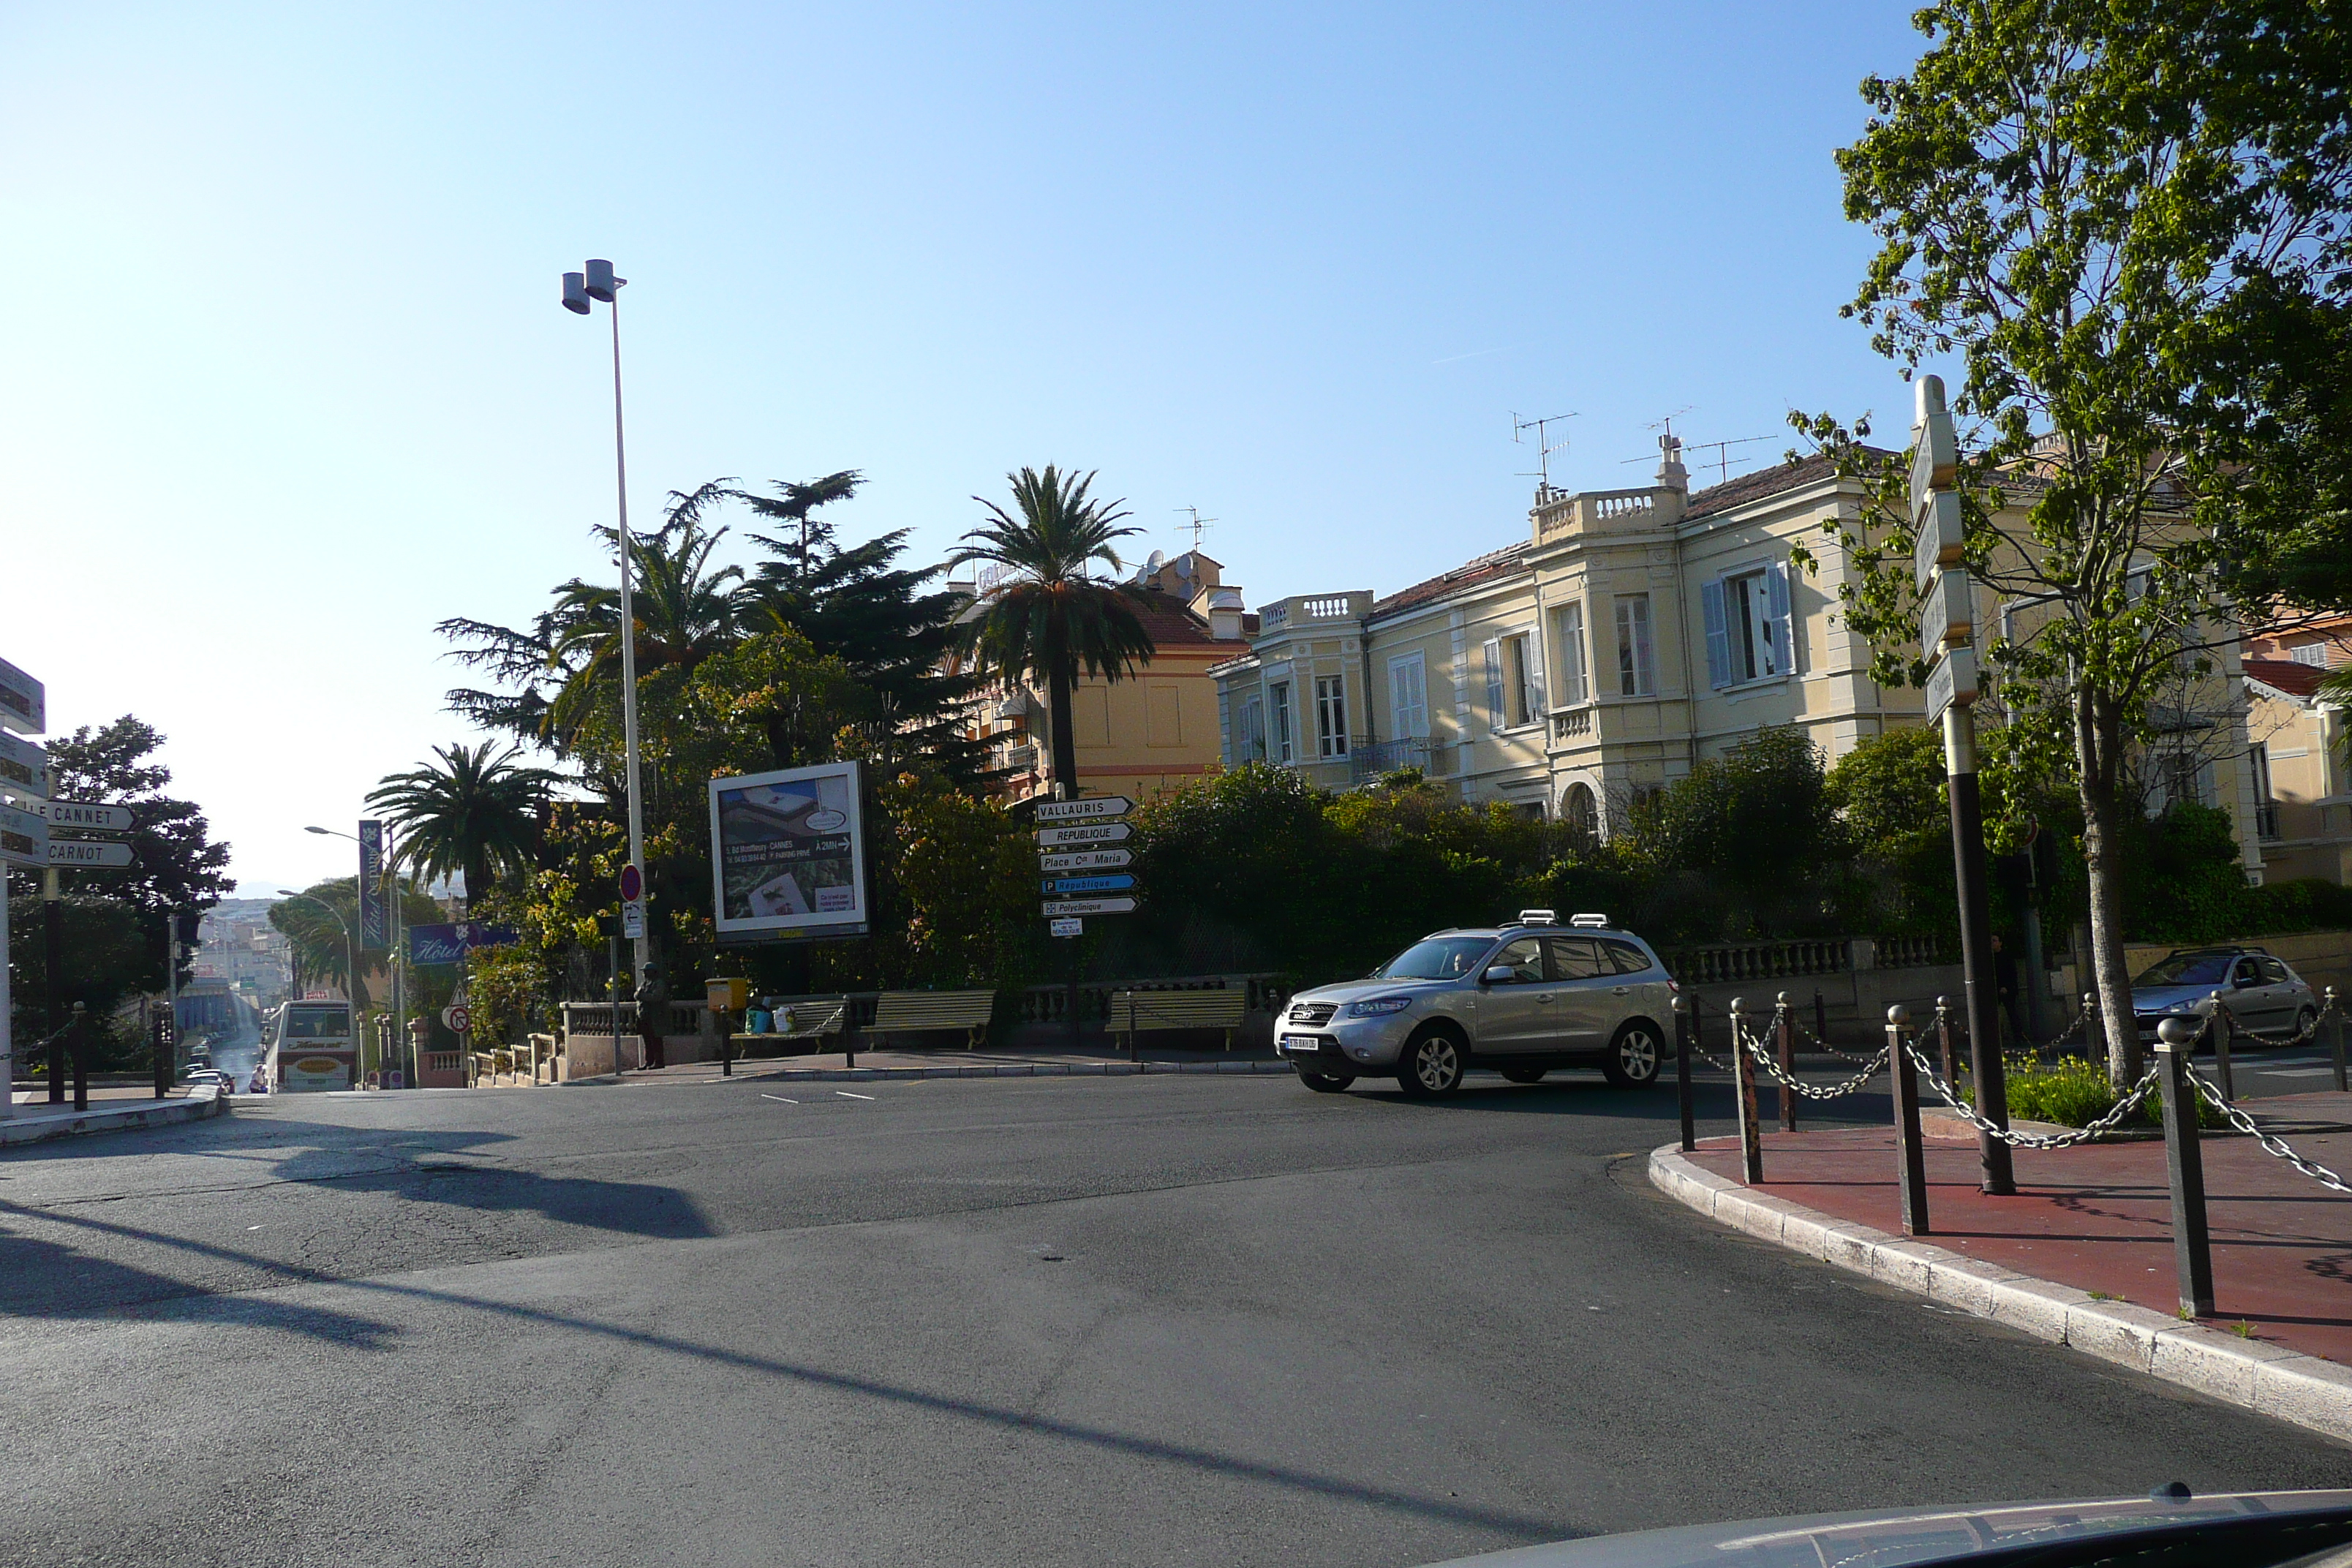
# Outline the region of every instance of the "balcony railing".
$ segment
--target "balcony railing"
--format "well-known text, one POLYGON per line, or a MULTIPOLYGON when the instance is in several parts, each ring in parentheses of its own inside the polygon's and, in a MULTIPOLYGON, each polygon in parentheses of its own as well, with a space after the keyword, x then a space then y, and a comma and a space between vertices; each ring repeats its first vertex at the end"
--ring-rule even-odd
POLYGON ((2282 837, 2279 805, 2274 800, 2257 803, 2255 809, 2255 823, 2258 840, 2263 841, 2278 841, 2282 837))
POLYGON ((1590 705, 1557 710, 1551 714, 1551 733, 1554 741, 1570 741, 1588 738, 1594 732, 1593 710, 1590 705))
POLYGON ((1426 738, 1411 737, 1381 742, 1358 737, 1351 742, 1349 758, 1351 783, 1360 784, 1371 782, 1383 774, 1413 766, 1429 772, 1433 743, 1426 738))

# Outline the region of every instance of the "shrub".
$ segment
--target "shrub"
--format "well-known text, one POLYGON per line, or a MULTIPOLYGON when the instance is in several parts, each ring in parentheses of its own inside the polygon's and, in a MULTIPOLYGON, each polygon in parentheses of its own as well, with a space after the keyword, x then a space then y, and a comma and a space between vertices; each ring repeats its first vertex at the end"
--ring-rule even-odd
MULTIPOLYGON (((2081 1128, 2111 1112, 2118 1099, 2103 1065, 2081 1058, 2063 1058, 2048 1064, 2030 1056, 2011 1058, 2007 1064, 2005 1081, 2008 1106, 2011 1117, 2081 1128)), ((2221 1114, 2200 1098, 2197 1103, 2200 1128, 2219 1128, 2225 1123, 2221 1114)), ((2159 1099, 2152 1092, 2143 1108, 2141 1118, 2148 1124, 2161 1126, 2162 1110, 2159 1099)))

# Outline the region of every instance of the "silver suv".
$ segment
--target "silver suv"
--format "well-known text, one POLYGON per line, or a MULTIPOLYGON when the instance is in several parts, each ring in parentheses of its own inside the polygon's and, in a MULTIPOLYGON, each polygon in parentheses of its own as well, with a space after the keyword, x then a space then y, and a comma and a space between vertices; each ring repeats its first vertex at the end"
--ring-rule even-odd
POLYGON ((1549 910, 1535 910, 1499 928, 1443 931, 1423 938, 1360 981, 1317 988, 1295 995, 1276 1023, 1276 1047, 1311 1090, 1339 1093, 1359 1077, 1394 1077, 1409 1098, 1432 1098, 1452 1093, 1471 1067, 1492 1068, 1515 1083, 1534 1083, 1558 1067, 1599 1067, 1613 1085, 1640 1088, 1658 1078, 1675 984, 1649 945, 1596 914, 1579 914, 1563 929, 1549 910))

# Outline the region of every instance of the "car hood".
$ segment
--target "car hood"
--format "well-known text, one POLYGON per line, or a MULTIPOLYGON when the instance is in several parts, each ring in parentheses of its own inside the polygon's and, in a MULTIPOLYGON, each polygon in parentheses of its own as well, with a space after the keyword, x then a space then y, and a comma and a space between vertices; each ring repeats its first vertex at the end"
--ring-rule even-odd
POLYGON ((1423 980, 1362 980, 1322 986, 1295 994, 1291 1000, 1292 1005, 1303 1002, 1341 1004, 1372 996, 1423 994, 1450 986, 1454 982, 1423 980))
POLYGON ((2200 1012, 2210 1010, 2210 998, 2214 991, 2221 988, 2207 984, 2137 987, 2132 992, 2132 1003, 2136 1012, 2146 1013, 2161 1012, 2185 1005, 2194 1005, 2200 1012))
POLYGON ((2147 1498, 1828 1513, 1668 1529, 1576 1540, 1460 1559, 1431 1568, 1818 1568, 1822 1562, 1883 1565, 1962 1562, 1980 1552, 2037 1548, 2053 1563, 2075 1563, 2063 1544, 2187 1530, 2221 1549, 2212 1559, 2260 1563, 2289 1561, 2328 1542, 2309 1536, 2334 1517, 2352 1534, 2352 1490, 2210 1495, 2176 1500, 2147 1498))

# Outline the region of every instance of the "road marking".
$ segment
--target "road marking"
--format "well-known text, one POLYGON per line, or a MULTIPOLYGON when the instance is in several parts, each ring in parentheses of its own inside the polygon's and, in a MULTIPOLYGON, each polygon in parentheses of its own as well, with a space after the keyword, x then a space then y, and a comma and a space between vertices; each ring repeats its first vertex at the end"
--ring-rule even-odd
POLYGON ((783 1103, 799 1105, 799 1100, 784 1097, 776 1096, 761 1092, 761 1098, 783 1103))
POLYGON ((877 1098, 871 1095, 860 1094, 850 1091, 837 1089, 834 1091, 837 1096, 869 1101, 873 1100, 877 1098))
POLYGON ((2264 1072, 2270 1077, 2297 1078, 2333 1077, 2333 1067, 2326 1067, 2289 1069, 2264 1068, 2249 1065, 2239 1069, 2264 1072))

